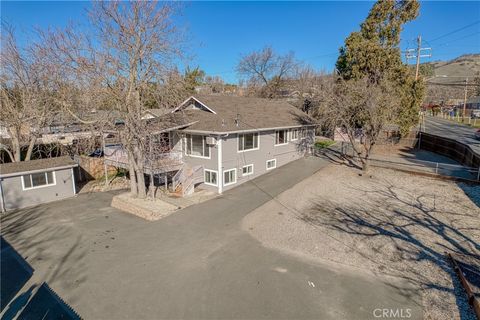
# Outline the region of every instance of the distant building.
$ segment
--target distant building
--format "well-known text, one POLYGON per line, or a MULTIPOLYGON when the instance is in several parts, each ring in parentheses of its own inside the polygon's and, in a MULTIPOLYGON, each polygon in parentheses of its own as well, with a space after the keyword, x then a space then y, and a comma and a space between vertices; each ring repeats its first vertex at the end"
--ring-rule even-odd
POLYGON ((476 109, 480 109, 480 96, 474 96, 470 98, 467 101, 466 105, 466 109, 470 109, 471 110, 476 109))

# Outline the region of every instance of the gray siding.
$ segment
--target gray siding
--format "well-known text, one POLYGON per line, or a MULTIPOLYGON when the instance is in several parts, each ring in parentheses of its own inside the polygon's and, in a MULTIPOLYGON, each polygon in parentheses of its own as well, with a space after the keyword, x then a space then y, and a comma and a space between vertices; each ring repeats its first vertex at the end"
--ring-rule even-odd
MULTIPOLYGON (((184 138, 186 133, 180 133, 176 132, 171 135, 172 146, 173 150, 178 151, 182 151, 183 161, 191 167, 201 165, 206 169, 214 171, 217 171, 218 163, 218 145, 210 145, 210 158, 201 158, 193 156, 186 154, 186 150, 184 138)), ((202 184, 202 188, 214 191, 218 191, 218 187, 202 184)))
POLYGON ((223 190, 227 190, 249 180, 276 169, 266 170, 266 164, 267 160, 276 159, 276 168, 298 159, 304 156, 307 150, 307 146, 312 143, 313 130, 310 132, 308 137, 304 138, 299 137, 299 139, 294 141, 289 140, 287 144, 275 146, 275 130, 270 131, 263 131, 259 133, 259 148, 256 150, 242 151, 238 152, 238 134, 229 135, 223 142, 223 154, 222 171, 236 168, 237 174, 237 182, 231 185, 225 186, 223 190), (253 163, 253 174, 245 176, 243 176, 242 171, 243 166, 249 165, 253 163))
POLYGON ((55 185, 50 185, 32 189, 23 190, 22 185, 22 176, 5 177, 1 183, 5 209, 7 210, 23 208, 74 196, 75 192, 73 188, 72 171, 69 167, 69 169, 55 170, 55 185))
MULTIPOLYGON (((222 166, 220 172, 218 172, 218 144, 210 146, 210 159, 191 156, 186 154, 185 149, 184 133, 176 132, 171 135, 171 139, 173 150, 182 151, 184 162, 191 166, 203 165, 205 169, 217 171, 218 177, 218 182, 223 181, 223 172, 232 169, 236 169, 236 183, 222 187, 224 191, 232 188, 261 175, 274 170, 266 170, 266 164, 267 160, 276 159, 276 168, 298 159, 304 156, 311 145, 312 147, 314 136, 314 129, 312 128, 305 131, 304 137, 299 136, 298 140, 290 141, 290 132, 288 143, 283 145, 275 145, 275 130, 265 131, 259 132, 259 146, 257 150, 242 151, 238 152, 238 134, 233 134, 223 135, 222 140, 222 166), (242 171, 243 166, 249 165, 253 163, 253 174, 249 175, 243 176, 242 171)), ((211 190, 217 192, 219 187, 202 184, 202 188, 211 190)))

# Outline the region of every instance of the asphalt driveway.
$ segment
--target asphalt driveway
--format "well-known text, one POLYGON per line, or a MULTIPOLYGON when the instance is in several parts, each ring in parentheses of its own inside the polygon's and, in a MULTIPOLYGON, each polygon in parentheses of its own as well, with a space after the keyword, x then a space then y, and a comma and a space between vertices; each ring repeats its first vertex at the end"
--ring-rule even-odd
POLYGON ((149 222, 109 207, 113 193, 84 194, 75 198, 9 214, 2 218, 2 235, 34 269, 33 275, 23 288, 45 281, 85 319, 163 319, 167 318, 250 319, 375 319, 373 312, 377 309, 410 309, 411 319, 420 319, 422 314, 419 293, 405 282, 398 279, 387 280, 351 270, 306 260, 267 249, 241 229, 240 223, 244 216, 277 195, 325 166, 327 162, 317 157, 298 160, 227 192, 222 196, 198 205, 192 206, 156 222, 149 222))

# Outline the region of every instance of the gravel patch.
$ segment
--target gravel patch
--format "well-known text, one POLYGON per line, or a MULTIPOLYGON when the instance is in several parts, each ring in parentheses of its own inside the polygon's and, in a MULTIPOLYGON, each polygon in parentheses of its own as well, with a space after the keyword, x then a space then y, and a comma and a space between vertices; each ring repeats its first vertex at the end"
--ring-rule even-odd
POLYGON ((368 176, 359 176, 359 171, 345 166, 331 165, 293 187, 243 218, 242 227, 266 246, 274 249, 296 253, 324 261, 326 260, 377 274, 404 278, 421 287, 425 319, 451 319, 474 320, 474 315, 469 306, 461 286, 444 254, 445 251, 468 256, 476 261, 480 260, 480 186, 434 179, 381 168, 373 168, 368 176))

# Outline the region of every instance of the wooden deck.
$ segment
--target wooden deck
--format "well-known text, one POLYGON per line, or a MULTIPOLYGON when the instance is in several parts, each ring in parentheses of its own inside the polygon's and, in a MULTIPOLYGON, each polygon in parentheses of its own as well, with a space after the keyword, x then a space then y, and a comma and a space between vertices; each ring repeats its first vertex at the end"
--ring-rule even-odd
MULTIPOLYGON (((182 157, 182 153, 177 151, 173 151, 157 155, 155 160, 151 161, 146 161, 144 165, 144 174, 158 174, 180 170, 184 164, 182 157)), ((109 146, 105 148, 104 154, 105 164, 113 166, 120 168, 129 169, 128 161, 128 157, 126 151, 120 146, 109 146)))

